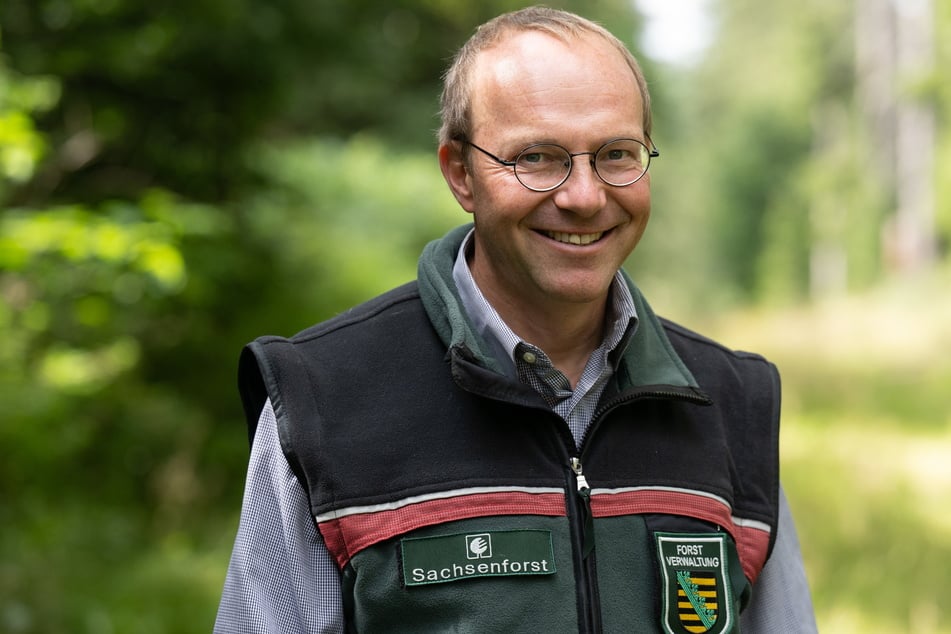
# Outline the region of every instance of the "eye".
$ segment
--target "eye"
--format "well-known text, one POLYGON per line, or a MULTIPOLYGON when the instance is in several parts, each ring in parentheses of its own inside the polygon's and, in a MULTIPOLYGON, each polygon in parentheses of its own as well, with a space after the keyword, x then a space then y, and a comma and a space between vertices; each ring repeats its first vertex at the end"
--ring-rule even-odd
POLYGON ((533 149, 532 151, 521 154, 520 157, 519 162, 529 164, 543 164, 557 162, 559 158, 556 153, 550 150, 542 149, 533 149))
POLYGON ((550 145, 535 145, 525 149, 519 155, 516 160, 519 167, 532 170, 561 168, 567 164, 568 158, 567 151, 558 146, 550 145))
POLYGON ((540 163, 545 161, 545 155, 539 152, 529 152, 521 155, 520 162, 528 164, 535 164, 540 163))
POLYGON ((598 154, 596 161, 606 168, 617 169, 632 169, 646 164, 648 152, 646 147, 633 140, 618 140, 602 148, 598 154))

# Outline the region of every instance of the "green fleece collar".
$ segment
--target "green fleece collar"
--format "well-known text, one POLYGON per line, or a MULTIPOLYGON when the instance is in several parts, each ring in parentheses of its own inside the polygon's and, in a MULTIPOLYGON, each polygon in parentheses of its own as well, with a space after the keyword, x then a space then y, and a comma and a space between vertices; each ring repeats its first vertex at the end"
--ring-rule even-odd
MULTIPOLYGON (((467 224, 453 229, 442 238, 429 243, 420 256, 418 268, 418 282, 422 301, 429 318, 441 339, 448 348, 467 348, 481 365, 498 372, 501 367, 489 353, 489 346, 477 333, 462 308, 462 304, 452 277, 452 270, 459 248, 473 225, 467 224)), ((627 384, 621 388, 658 385, 697 388, 696 381, 674 350, 663 329, 662 325, 639 290, 627 274, 621 271, 632 295, 639 320, 638 326, 628 343, 619 366, 619 376, 625 376, 627 384)))

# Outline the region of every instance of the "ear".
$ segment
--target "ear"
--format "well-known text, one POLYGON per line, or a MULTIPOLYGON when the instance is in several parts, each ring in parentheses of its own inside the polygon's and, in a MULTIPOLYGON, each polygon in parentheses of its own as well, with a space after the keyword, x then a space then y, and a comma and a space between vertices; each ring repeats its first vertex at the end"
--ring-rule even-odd
POLYGON ((463 209, 470 213, 475 209, 472 187, 471 177, 468 166, 462 154, 461 142, 451 142, 439 146, 438 152, 439 164, 444 177, 452 193, 463 209))

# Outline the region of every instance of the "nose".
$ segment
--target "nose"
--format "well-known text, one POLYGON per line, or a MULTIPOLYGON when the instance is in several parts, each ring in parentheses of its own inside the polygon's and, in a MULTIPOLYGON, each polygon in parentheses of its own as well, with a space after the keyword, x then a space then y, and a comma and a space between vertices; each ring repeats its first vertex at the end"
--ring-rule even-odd
POLYGON ((554 203, 561 208, 583 216, 593 215, 602 209, 606 203, 605 185, 594 169, 594 156, 573 155, 572 168, 568 178, 555 192, 554 203))

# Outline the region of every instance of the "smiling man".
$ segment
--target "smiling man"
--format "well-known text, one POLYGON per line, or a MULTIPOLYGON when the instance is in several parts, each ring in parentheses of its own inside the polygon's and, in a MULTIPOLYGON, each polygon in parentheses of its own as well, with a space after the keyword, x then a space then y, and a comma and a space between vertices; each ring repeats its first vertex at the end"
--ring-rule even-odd
POLYGON ((632 68, 599 34, 581 34, 571 44, 543 31, 530 30, 512 34, 479 55, 468 76, 472 98, 468 133, 459 131, 444 140, 438 152, 443 172, 460 205, 474 216, 476 235, 468 265, 479 289, 507 325, 523 339, 545 350, 555 366, 576 383, 590 356, 601 340, 609 289, 620 266, 642 237, 650 213, 649 152, 644 107, 632 68), (608 186, 599 175, 620 161, 630 163, 620 176, 623 187, 608 186), (519 158, 514 167, 482 150, 474 154, 467 149, 489 147, 498 155, 519 158))
POLYGON ((574 14, 530 7, 483 24, 456 56, 445 78, 438 162, 453 195, 475 221, 428 245, 420 259, 418 279, 290 338, 262 337, 245 348, 240 361, 240 384, 253 442, 241 521, 216 625, 219 632, 814 632, 815 626, 795 531, 778 481, 779 376, 762 356, 735 352, 656 316, 621 266, 643 236, 650 214, 651 116, 646 82, 635 59, 610 32, 574 14))

